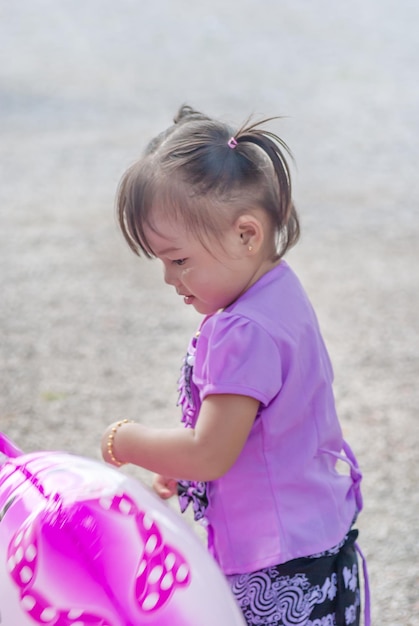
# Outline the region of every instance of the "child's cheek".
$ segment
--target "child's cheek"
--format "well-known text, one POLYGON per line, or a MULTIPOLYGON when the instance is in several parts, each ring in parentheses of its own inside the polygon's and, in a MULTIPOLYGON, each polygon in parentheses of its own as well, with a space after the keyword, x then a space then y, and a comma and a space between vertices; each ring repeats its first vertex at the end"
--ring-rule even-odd
POLYGON ((181 277, 182 277, 182 283, 183 281, 185 285, 186 284, 190 283, 190 281, 193 281, 194 273, 194 268, 188 267, 190 268, 187 268, 183 269, 181 277))

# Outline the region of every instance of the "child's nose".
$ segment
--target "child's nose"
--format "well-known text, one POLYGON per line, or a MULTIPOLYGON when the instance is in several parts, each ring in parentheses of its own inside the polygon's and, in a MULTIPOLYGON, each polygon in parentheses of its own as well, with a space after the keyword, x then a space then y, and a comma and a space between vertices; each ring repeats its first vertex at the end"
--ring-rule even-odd
POLYGON ((164 270, 164 280, 167 284, 175 286, 178 282, 177 278, 176 277, 176 272, 174 267, 165 265, 164 270))

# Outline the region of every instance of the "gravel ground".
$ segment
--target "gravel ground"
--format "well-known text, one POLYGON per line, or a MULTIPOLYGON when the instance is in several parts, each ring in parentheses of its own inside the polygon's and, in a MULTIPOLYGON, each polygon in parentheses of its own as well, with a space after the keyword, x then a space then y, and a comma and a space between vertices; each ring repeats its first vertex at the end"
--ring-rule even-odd
MULTIPOLYGON (((122 172, 139 154, 148 138, 168 125, 178 105, 185 101, 209 113, 240 124, 247 116, 285 115, 274 127, 290 144, 296 157, 295 194, 304 225, 301 243, 289 256, 314 302, 335 365, 337 401, 344 429, 364 469, 365 510, 360 521, 363 548, 369 560, 374 626, 419 626, 418 461, 419 428, 417 422, 419 361, 418 174, 419 87, 417 78, 419 5, 410 0, 355 0, 351 3, 232 0, 194 3, 178 0, 141 3, 130 0, 23 0, 0 4, 0 220, 0 426, 23 450, 60 449, 99 459, 99 437, 106 423, 122 416, 162 425, 177 422, 176 379, 185 345, 199 318, 162 284, 159 264, 136 259, 126 248, 116 228, 113 211, 115 189, 122 172)), ((129 472, 148 483, 148 474, 129 468, 129 472)))

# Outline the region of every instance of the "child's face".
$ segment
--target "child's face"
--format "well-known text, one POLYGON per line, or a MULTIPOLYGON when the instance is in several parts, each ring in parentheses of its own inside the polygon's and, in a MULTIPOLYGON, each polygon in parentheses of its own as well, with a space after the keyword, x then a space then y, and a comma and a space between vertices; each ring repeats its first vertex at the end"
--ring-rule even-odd
POLYGON ((166 283, 175 287, 178 294, 183 297, 185 304, 192 305, 200 314, 210 314, 229 305, 248 289, 255 279, 254 261, 247 253, 248 248, 244 243, 238 231, 232 226, 224 232, 222 240, 210 239, 206 248, 196 236, 175 224, 163 219, 156 219, 154 222, 158 235, 154 230, 146 229, 147 240, 156 257, 160 259, 164 266, 164 278, 166 283))

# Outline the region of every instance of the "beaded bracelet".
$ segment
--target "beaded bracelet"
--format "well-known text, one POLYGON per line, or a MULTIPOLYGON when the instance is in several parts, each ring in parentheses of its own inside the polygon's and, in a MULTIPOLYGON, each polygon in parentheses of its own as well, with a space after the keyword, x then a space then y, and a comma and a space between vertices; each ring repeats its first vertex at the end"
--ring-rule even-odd
POLYGON ((113 426, 109 435, 108 434, 107 448, 108 454, 111 460, 118 466, 124 465, 124 463, 119 461, 114 455, 113 448, 115 436, 119 428, 123 425, 129 423, 133 423, 133 420, 123 419, 125 420, 118 421, 115 426, 113 426))

